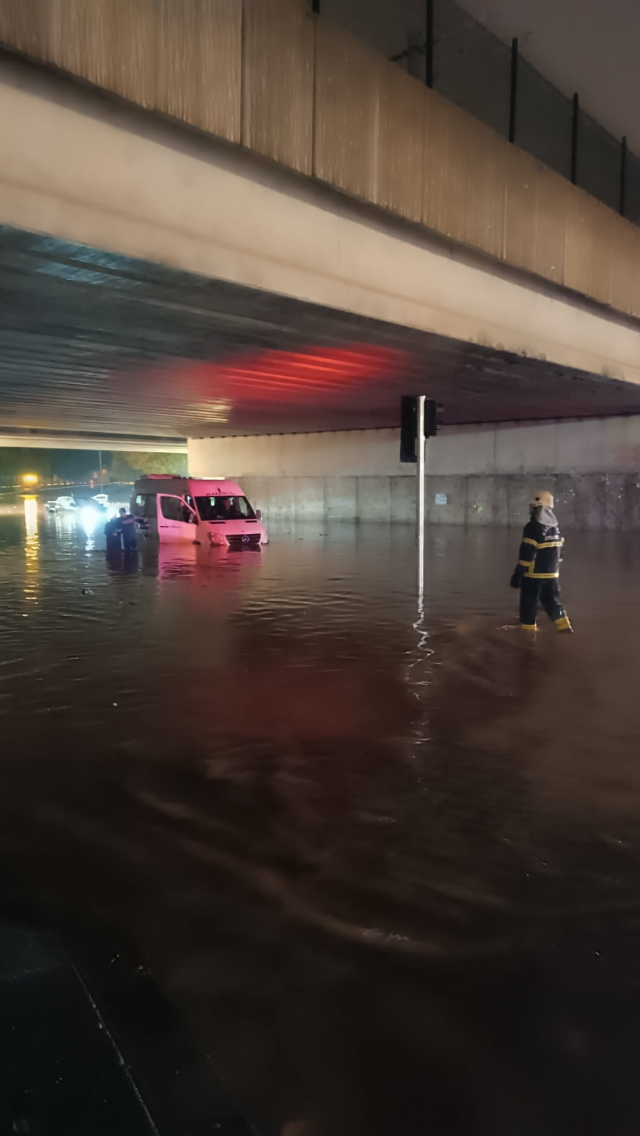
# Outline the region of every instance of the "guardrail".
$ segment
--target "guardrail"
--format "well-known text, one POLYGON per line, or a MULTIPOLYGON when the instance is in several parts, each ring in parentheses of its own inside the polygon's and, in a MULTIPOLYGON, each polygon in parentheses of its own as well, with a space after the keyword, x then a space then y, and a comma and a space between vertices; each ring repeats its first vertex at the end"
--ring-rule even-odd
POLYGON ((640 160, 627 146, 625 138, 613 136, 586 112, 578 95, 567 97, 543 76, 524 58, 517 38, 506 44, 452 0, 372 0, 366 5, 340 0, 316 0, 316 10, 344 25, 352 33, 387 56, 420 81, 439 92, 579 186, 636 223, 640 220, 640 160))

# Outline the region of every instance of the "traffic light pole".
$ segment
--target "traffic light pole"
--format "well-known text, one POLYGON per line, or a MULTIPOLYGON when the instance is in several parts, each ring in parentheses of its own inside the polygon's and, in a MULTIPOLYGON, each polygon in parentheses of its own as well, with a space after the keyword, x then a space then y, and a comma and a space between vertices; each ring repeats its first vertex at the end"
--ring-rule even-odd
POLYGON ((426 438, 437 436, 439 424, 438 414, 442 409, 434 399, 428 399, 424 396, 404 395, 400 401, 400 463, 416 463, 416 534, 419 596, 422 597, 424 581, 425 545, 425 477, 426 438))
POLYGON ((424 545, 425 531, 425 396, 419 396, 417 400, 417 461, 416 470, 417 482, 416 491, 417 513, 416 517, 418 565, 418 589, 421 597, 424 585, 424 561, 425 549, 424 545))

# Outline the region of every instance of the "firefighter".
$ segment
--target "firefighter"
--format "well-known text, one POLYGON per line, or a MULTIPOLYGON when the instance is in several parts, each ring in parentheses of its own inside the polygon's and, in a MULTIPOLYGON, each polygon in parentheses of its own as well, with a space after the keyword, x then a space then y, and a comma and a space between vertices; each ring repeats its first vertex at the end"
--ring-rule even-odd
POLYGON ((559 631, 571 634, 572 628, 563 606, 559 584, 559 567, 564 543, 554 511, 554 498, 548 491, 539 491, 530 502, 530 520, 524 528, 518 563, 511 579, 511 587, 520 589, 520 627, 526 631, 535 631, 537 627, 537 613, 540 603, 559 631))

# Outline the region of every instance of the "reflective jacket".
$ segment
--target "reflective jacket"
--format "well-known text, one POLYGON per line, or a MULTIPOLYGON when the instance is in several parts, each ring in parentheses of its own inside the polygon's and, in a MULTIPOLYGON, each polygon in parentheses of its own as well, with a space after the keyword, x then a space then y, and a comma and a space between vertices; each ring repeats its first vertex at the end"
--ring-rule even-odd
POLYGON ((524 529, 516 572, 521 577, 541 580, 558 579, 564 541, 561 536, 557 520, 552 510, 548 508, 538 508, 524 529))

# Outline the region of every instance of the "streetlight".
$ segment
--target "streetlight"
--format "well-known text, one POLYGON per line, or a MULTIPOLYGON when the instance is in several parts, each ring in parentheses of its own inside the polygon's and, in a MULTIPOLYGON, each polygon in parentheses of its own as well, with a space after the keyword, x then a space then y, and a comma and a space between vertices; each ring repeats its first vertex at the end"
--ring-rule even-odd
POLYGON ((37 475, 32 473, 22 474, 21 480, 24 485, 36 485, 39 479, 37 475))

